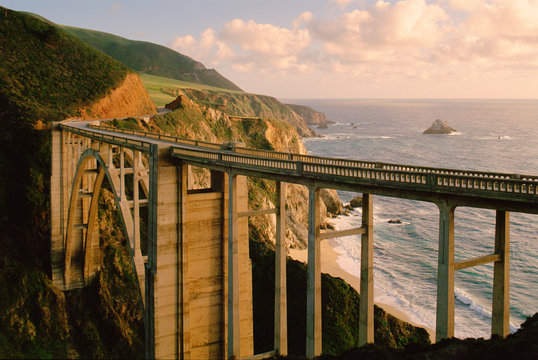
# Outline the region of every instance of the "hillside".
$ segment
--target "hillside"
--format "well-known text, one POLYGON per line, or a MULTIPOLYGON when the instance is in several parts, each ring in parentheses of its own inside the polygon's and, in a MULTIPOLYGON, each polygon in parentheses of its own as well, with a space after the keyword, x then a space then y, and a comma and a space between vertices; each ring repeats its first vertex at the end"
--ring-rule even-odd
POLYGON ((206 69, 203 64, 173 50, 166 47, 148 42, 131 40, 107 33, 91 30, 66 26, 61 26, 64 30, 78 38, 85 43, 116 59, 135 71, 190 82, 209 85, 220 88, 232 90, 241 91, 239 87, 221 75, 214 69, 206 69))
MULTIPOLYGON (((117 264, 128 264, 122 238, 114 237, 118 225, 113 218, 102 224, 102 241, 104 245, 104 262, 111 264, 96 279, 93 285, 81 292, 63 293, 51 285, 50 276, 49 180, 50 176, 50 122, 83 115, 87 118, 109 116, 113 109, 122 108, 125 116, 138 115, 147 111, 154 112, 155 108, 136 74, 122 64, 90 47, 56 27, 37 18, 0 7, 0 137, 0 246, 3 250, 0 256, 0 349, 0 358, 81 357, 136 357, 144 352, 140 348, 140 314, 139 304, 131 301, 128 268, 117 271, 117 264), (137 100, 131 102, 128 109, 123 106, 127 95, 137 100), (118 300, 123 302, 121 308, 115 305, 118 300), (91 300, 91 307, 84 306, 91 300)), ((106 202, 102 207, 104 212, 107 208, 106 202)))

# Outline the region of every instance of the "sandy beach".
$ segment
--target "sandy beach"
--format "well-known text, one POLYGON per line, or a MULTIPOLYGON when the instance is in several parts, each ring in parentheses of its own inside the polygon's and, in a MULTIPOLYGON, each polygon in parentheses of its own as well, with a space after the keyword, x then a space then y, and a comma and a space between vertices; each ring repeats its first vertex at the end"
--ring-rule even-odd
MULTIPOLYGON (((355 277, 340 267, 337 262, 338 255, 333 248, 338 244, 333 240, 324 240, 320 242, 321 256, 321 272, 326 273, 334 277, 340 277, 353 287, 358 293, 360 288, 360 283, 359 279, 355 277)), ((413 321, 403 312, 391 305, 383 303, 376 302, 376 304, 387 312, 395 316, 400 319, 410 323, 416 326, 422 327, 426 329, 430 335, 431 343, 435 342, 435 333, 434 329, 428 328, 413 321)), ((307 249, 289 249, 289 256, 296 260, 306 263, 307 259, 307 249)))

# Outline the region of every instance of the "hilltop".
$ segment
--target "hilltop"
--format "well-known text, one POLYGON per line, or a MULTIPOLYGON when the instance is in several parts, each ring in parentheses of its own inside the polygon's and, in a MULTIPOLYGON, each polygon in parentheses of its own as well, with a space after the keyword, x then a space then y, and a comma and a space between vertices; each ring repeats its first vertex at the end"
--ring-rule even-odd
POLYGON ((237 91, 242 91, 239 87, 213 69, 207 69, 203 64, 167 47, 148 42, 131 40, 115 35, 103 32, 67 26, 60 26, 67 32, 94 48, 99 50, 124 64, 128 67, 138 72, 206 85, 237 91))

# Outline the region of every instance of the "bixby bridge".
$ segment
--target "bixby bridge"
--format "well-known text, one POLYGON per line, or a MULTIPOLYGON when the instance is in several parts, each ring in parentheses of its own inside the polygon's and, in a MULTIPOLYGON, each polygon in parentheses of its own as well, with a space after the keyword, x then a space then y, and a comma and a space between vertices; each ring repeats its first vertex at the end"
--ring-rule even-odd
POLYGON ((53 283, 62 290, 84 287, 100 267, 100 252, 97 219, 98 198, 106 177, 113 191, 127 237, 143 303, 146 333, 146 354, 148 358, 260 358, 268 354, 253 355, 252 281, 248 248, 247 217, 276 213, 275 308, 274 354, 287 355, 287 343, 285 215, 286 183, 304 184, 309 189, 307 288, 307 319, 306 354, 309 359, 321 354, 321 296, 320 241, 329 238, 361 234, 360 322, 359 333, 361 345, 373 342, 373 194, 436 203, 439 209, 439 237, 436 336, 438 340, 454 336, 454 273, 459 269, 494 262, 492 318, 492 334, 506 336, 509 331, 509 212, 538 213, 538 177, 521 175, 412 166, 320 157, 245 148, 237 143, 218 144, 110 127, 101 122, 64 121, 52 125, 51 217, 51 254, 53 283), (454 210, 459 206, 496 209, 495 252, 457 263, 454 259, 454 210), (321 188, 326 188, 363 193, 362 227, 338 231, 321 231, 319 205, 321 188), (277 202, 275 208, 248 211, 246 176, 276 180, 277 202), (206 189, 193 190, 188 179, 191 165, 210 170, 210 186, 206 189), (141 226, 147 223, 147 236, 141 236, 141 226))

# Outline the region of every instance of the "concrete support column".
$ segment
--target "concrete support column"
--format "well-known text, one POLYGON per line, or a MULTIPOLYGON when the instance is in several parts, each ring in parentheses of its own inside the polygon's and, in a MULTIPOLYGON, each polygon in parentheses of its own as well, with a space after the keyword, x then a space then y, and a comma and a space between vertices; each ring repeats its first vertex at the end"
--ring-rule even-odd
POLYGON ((497 210, 496 215, 495 249, 495 253, 501 255, 501 260, 494 263, 493 291, 492 314, 492 335, 499 335, 505 338, 509 333, 509 322, 510 318, 509 295, 509 241, 510 234, 509 217, 509 212, 497 210))
POLYGON ((365 193, 362 198, 362 226, 367 232, 361 236, 361 264, 360 287, 359 339, 359 346, 374 342, 374 299, 373 276, 373 195, 365 193))
POLYGON ((181 227, 180 258, 181 268, 180 272, 181 282, 181 293, 180 298, 182 299, 181 303, 183 316, 178 320, 180 327, 179 333, 180 335, 180 343, 181 359, 190 359, 192 354, 191 349, 191 325, 190 320, 191 316, 190 307, 190 284, 189 261, 189 244, 187 230, 187 193, 188 171, 188 166, 183 163, 180 170, 181 182, 178 192, 180 193, 180 217, 181 227))
POLYGON ((65 175, 63 172, 64 168, 63 140, 63 133, 58 122, 53 122, 51 128, 52 132, 51 167, 51 185, 50 189, 51 203, 51 258, 52 280, 55 286, 63 290, 63 271, 64 249, 64 196, 62 182, 65 175))
POLYGON ((438 275, 437 290, 436 332, 436 341, 454 336, 454 274, 455 270, 454 263, 454 213, 455 207, 445 202, 437 204, 440 210, 439 231, 438 275))
POLYGON ((109 143, 107 145, 108 152, 107 161, 107 166, 109 169, 114 167, 113 160, 113 145, 109 143))
POLYGON ((181 311, 180 254, 180 199, 179 184, 182 178, 170 155, 170 147, 163 145, 152 145, 150 152, 150 182, 148 231, 148 262, 146 266, 145 312, 146 328, 146 358, 157 358, 176 359, 180 357, 179 325, 177 320, 182 317, 181 311))
POLYGON ((310 359, 320 355, 322 351, 322 328, 321 305, 321 272, 320 249, 320 242, 319 238, 320 230, 320 192, 318 188, 310 187, 309 192, 308 236, 308 252, 307 275, 307 286, 306 337, 306 357, 310 359))
POLYGON ((228 177, 228 243, 228 333, 228 348, 227 350, 228 358, 239 358, 240 354, 240 318, 239 295, 239 255, 238 232, 238 213, 237 190, 237 175, 229 172, 228 177))
POLYGON ((126 200, 125 189, 125 150, 122 148, 120 148, 120 193, 118 197, 120 200, 122 202, 126 200))
POLYGON ((286 214, 285 210, 286 192, 286 183, 276 182, 277 199, 276 210, 277 208, 276 219, 276 233, 275 256, 275 303, 274 326, 274 348, 277 354, 282 356, 286 356, 288 347, 287 340, 287 296, 286 273, 286 214))
POLYGON ((133 224, 134 254, 135 257, 141 255, 140 246, 140 209, 139 186, 139 160, 141 155, 139 151, 133 151, 133 224))

